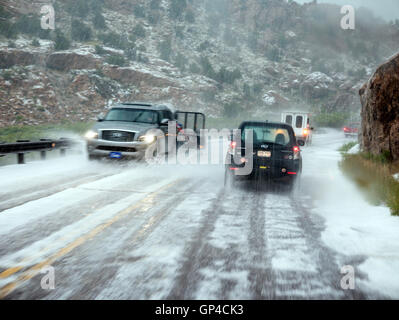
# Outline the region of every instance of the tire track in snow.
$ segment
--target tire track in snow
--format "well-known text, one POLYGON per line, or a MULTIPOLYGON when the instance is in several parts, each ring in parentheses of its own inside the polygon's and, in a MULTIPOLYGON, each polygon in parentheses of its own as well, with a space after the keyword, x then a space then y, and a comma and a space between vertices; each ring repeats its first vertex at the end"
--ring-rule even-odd
POLYGON ((339 269, 337 269, 337 276, 334 280, 330 271, 335 268, 335 254, 323 245, 320 238, 320 229, 323 225, 319 222, 315 223, 308 218, 302 206, 297 205, 298 201, 291 196, 283 194, 270 194, 265 201, 265 206, 267 211, 266 230, 269 260, 271 261, 274 293, 271 299, 314 299, 323 298, 338 299, 343 297, 343 292, 338 290, 339 284, 339 269))
POLYGON ((250 227, 248 235, 248 240, 252 262, 249 266, 249 273, 248 278, 250 285, 250 291, 252 294, 252 299, 257 300, 272 299, 275 297, 274 286, 274 275, 272 269, 270 258, 268 254, 268 246, 266 236, 266 225, 267 211, 265 207, 265 199, 268 195, 265 193, 257 193, 252 196, 254 196, 253 207, 249 216, 249 221, 250 227))
POLYGON ((248 225, 248 217, 257 204, 251 196, 237 189, 228 190, 224 188, 219 193, 211 206, 204 211, 201 223, 196 233, 187 246, 179 272, 173 287, 166 298, 171 300, 182 299, 201 299, 206 296, 211 299, 228 299, 237 298, 234 293, 242 295, 246 298, 250 298, 247 280, 249 265, 246 255, 248 251, 247 234, 245 229, 251 229, 248 225))
POLYGON ((196 283, 199 279, 198 268, 203 262, 202 260, 209 254, 208 260, 215 255, 208 251, 209 249, 205 248, 206 244, 204 240, 212 231, 219 214, 221 213, 224 199, 226 195, 226 189, 222 189, 213 203, 210 208, 205 211, 202 220, 201 224, 197 232, 191 240, 187 247, 182 265, 179 271, 179 275, 175 281, 173 286, 166 299, 170 300, 187 299, 193 299, 193 293, 196 289, 196 283))

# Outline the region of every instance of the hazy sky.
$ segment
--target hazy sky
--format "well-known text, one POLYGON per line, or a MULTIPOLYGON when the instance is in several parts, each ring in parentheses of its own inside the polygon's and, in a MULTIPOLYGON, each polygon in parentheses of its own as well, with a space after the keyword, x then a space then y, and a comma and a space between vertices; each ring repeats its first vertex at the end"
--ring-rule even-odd
MULTIPOLYGON (((319 3, 333 3, 341 5, 352 5, 355 7, 363 6, 368 8, 372 10, 376 16, 382 17, 389 20, 399 19, 399 0, 318 0, 319 3)), ((299 3, 312 2, 312 0, 294 0, 299 3)))

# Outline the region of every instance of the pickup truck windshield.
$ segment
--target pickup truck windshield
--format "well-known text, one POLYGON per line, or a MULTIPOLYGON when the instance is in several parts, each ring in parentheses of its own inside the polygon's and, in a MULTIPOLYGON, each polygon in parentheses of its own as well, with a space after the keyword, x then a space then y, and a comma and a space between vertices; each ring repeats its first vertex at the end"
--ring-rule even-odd
POLYGON ((246 130, 253 130, 253 139, 254 145, 257 145, 265 143, 269 143, 284 146, 288 145, 291 141, 290 140, 290 136, 288 130, 284 128, 272 127, 257 125, 246 125, 242 130, 242 141, 245 142, 246 130))
POLYGON ((148 110, 121 108, 114 108, 109 111, 104 120, 107 121, 113 121, 134 122, 150 124, 156 124, 158 121, 158 113, 152 110, 148 110))

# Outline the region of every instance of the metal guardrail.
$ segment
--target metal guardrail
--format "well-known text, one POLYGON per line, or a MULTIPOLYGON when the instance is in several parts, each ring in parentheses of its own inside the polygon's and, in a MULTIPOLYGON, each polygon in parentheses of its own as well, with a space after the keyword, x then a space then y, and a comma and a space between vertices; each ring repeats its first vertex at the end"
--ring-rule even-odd
POLYGON ((0 143, 0 157, 10 154, 17 154, 17 158, 18 164, 25 164, 25 154, 32 152, 40 152, 42 161, 46 159, 46 152, 59 149, 62 157, 66 154, 66 150, 72 146, 73 142, 72 140, 64 138, 58 139, 60 140, 41 139, 38 141, 20 140, 15 143, 0 143))

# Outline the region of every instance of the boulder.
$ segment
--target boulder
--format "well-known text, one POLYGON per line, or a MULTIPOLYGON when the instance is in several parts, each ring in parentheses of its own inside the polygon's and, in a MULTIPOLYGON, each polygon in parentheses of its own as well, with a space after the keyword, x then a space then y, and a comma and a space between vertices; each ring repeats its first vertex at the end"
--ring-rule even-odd
POLYGON ((394 160, 399 160, 399 53, 379 67, 370 79, 359 91, 361 99, 362 109, 362 130, 361 130, 363 149, 374 154, 378 154, 384 151, 390 152, 394 160))

